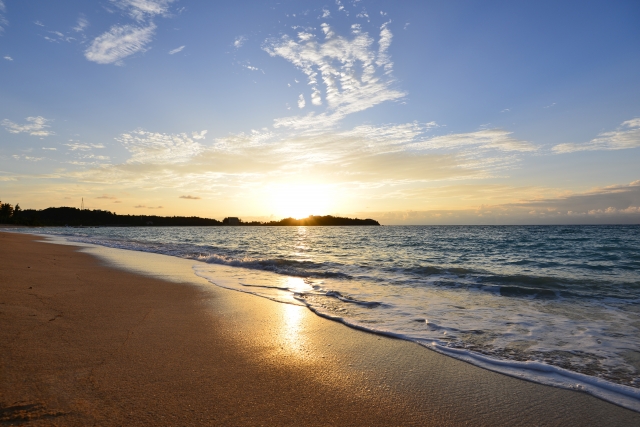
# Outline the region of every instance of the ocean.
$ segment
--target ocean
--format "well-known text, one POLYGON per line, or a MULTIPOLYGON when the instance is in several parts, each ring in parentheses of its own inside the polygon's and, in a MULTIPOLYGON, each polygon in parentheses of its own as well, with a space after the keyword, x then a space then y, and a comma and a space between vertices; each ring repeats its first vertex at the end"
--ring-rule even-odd
POLYGON ((409 340, 442 353, 491 370, 537 382, 587 392, 631 409, 640 410, 640 226, 385 226, 381 227, 214 227, 46 228, 28 230, 37 234, 61 236, 68 240, 123 249, 164 254, 194 260, 194 273, 215 285, 264 297, 278 302, 306 306, 315 313, 359 329, 409 340))

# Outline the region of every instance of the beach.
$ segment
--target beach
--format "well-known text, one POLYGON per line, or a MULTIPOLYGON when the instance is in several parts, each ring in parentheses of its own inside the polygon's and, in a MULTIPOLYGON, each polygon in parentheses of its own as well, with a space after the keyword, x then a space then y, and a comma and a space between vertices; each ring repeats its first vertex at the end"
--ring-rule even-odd
POLYGON ((41 237, 2 232, 0 238, 0 422, 7 425, 454 425, 640 425, 640 414, 579 392, 550 387, 491 372, 429 350, 414 343, 360 331, 320 317, 304 307, 278 303, 251 295, 219 288, 193 274, 191 260, 108 248, 87 249, 41 242, 41 237))

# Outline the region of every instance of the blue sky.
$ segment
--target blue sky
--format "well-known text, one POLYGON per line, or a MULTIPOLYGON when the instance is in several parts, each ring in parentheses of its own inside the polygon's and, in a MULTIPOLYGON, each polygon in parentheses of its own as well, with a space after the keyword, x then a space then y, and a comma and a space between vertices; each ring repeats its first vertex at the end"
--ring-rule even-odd
POLYGON ((231 215, 251 219, 328 214, 374 217, 388 224, 493 223, 583 223, 640 221, 640 50, 640 3, 633 1, 498 2, 267 1, 212 2, 177 0, 28 1, 0 0, 0 200, 27 207, 78 206, 82 197, 88 207, 132 214, 195 215, 220 218, 231 215))

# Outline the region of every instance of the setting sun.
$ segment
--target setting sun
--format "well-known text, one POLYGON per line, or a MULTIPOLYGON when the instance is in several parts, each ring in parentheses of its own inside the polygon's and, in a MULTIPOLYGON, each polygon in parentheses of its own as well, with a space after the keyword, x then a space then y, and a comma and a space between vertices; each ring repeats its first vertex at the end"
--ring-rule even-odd
POLYGON ((310 215, 324 215, 328 214, 331 207, 329 192, 326 187, 318 185, 312 185, 296 184, 292 185, 284 184, 280 184, 272 187, 268 193, 272 211, 277 217, 283 217, 304 218, 310 215))

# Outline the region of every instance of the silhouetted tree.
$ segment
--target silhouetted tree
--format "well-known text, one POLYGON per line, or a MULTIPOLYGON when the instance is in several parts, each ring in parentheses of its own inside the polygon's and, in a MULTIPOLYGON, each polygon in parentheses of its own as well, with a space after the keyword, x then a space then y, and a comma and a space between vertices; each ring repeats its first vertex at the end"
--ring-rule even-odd
POLYGON ((0 218, 4 220, 8 220, 9 219, 13 216, 14 210, 13 206, 11 204, 7 203, 1 203, 0 201, 0 218))

